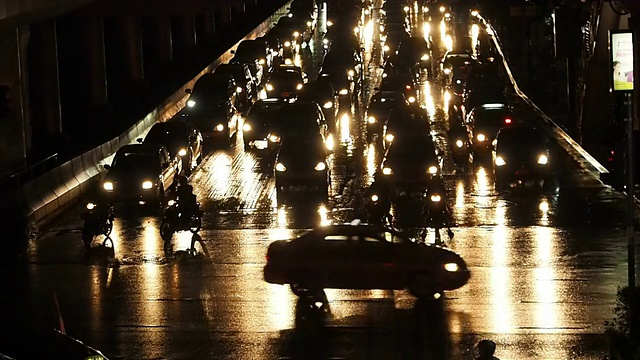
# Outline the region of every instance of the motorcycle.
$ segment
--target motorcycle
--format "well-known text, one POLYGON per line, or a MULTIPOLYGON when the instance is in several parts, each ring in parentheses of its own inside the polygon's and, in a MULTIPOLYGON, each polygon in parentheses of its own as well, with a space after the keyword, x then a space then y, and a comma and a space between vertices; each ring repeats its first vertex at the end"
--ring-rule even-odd
POLYGON ((368 223, 375 225, 392 225, 392 216, 390 213, 390 202, 383 200, 379 194, 373 193, 368 197, 367 202, 367 207, 368 223))
POLYGON ((201 229, 203 212, 200 208, 200 204, 197 202, 192 206, 188 206, 180 203, 179 199, 177 200, 169 200, 168 206, 165 210, 160 226, 160 235, 163 240, 168 241, 172 238, 174 232, 190 230, 192 233, 196 233, 201 229))
POLYGON ((83 215, 84 223, 82 231, 82 240, 86 247, 89 248, 95 236, 104 235, 108 239, 113 227, 114 215, 114 206, 111 204, 100 205, 96 203, 90 202, 85 205, 87 206, 83 215))
POLYGON ((442 244, 442 240, 440 231, 443 227, 447 228, 448 235, 451 239, 453 237, 453 233, 450 229, 449 210, 442 195, 438 193, 433 193, 428 196, 427 201, 423 208, 423 214, 425 221, 425 228, 422 237, 422 241, 425 243, 429 227, 435 230, 435 244, 442 244))

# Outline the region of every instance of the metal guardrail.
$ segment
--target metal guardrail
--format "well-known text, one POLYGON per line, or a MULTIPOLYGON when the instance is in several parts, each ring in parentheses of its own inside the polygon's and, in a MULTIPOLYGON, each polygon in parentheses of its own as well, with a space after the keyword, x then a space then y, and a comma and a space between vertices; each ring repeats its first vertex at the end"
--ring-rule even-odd
POLYGON ((37 176, 42 174, 58 166, 58 153, 55 153, 31 165, 12 174, 8 175, 4 181, 5 185, 15 187, 19 187, 24 184, 32 180, 37 176))

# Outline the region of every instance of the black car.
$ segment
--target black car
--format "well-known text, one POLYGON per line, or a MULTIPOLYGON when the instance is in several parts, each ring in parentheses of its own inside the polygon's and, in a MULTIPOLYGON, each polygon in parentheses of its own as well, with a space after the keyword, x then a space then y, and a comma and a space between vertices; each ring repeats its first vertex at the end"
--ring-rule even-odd
POLYGON ((408 105, 403 93, 398 91, 379 91, 372 96, 368 107, 366 116, 367 122, 367 141, 373 141, 376 137, 382 139, 391 111, 399 106, 403 107, 408 105))
POLYGON ((411 104, 393 108, 390 113, 383 133, 384 139, 383 144, 385 148, 389 147, 391 143, 396 141, 396 139, 405 135, 413 135, 417 134, 422 135, 430 135, 431 128, 429 115, 427 110, 415 104, 411 104))
POLYGON ((428 133, 406 133, 394 140, 385 155, 380 168, 384 181, 390 186, 394 197, 421 196, 427 188, 432 178, 441 174, 441 162, 430 134, 428 133))
POLYGON ((475 154, 490 152, 493 148, 492 142, 495 138, 497 133, 501 128, 511 126, 514 122, 514 117, 511 109, 507 104, 501 103, 491 103, 474 107, 466 118, 466 123, 469 143, 475 154))
POLYGON ((101 184, 102 196, 111 203, 124 202, 150 202, 164 206, 165 198, 175 186, 177 177, 181 172, 181 163, 178 158, 171 157, 165 146, 160 144, 130 144, 121 147, 116 153, 110 165, 103 165, 108 171, 101 184))
POLYGON ((433 77, 432 70, 432 55, 431 46, 423 36, 412 36, 402 40, 399 45, 395 55, 391 59, 397 66, 414 69, 417 74, 421 70, 428 70, 429 77, 433 77))
POLYGON ((281 99, 261 99, 254 103, 248 112, 243 124, 243 129, 242 133, 245 150, 255 149, 260 150, 272 149, 275 145, 273 139, 270 139, 273 125, 276 120, 276 115, 281 107, 285 104, 281 99))
POLYGON ((413 103, 417 102, 417 89, 414 76, 410 72, 405 69, 399 68, 395 66, 385 66, 385 74, 382 79, 380 85, 374 90, 381 91, 398 91, 403 93, 408 103, 413 103))
POLYGON ((266 41, 263 39, 254 39, 250 40, 243 40, 233 52, 234 54, 232 61, 248 64, 254 78, 260 83, 267 69, 271 66, 272 54, 268 53, 266 41))
POLYGON ((205 141, 227 145, 231 144, 233 138, 237 132, 238 124, 238 112, 231 101, 227 101, 213 104, 207 107, 207 111, 206 116, 191 116, 187 114, 187 118, 201 133, 205 141))
POLYGON ((187 89, 186 92, 190 95, 187 100, 183 113, 192 119, 201 117, 208 118, 211 112, 211 109, 219 106, 219 104, 230 102, 235 106, 238 101, 238 86, 233 78, 224 74, 220 74, 207 73, 198 78, 195 83, 193 89, 187 89))
POLYGON ((275 178, 278 201, 282 202, 286 196, 297 194, 315 193, 328 197, 330 182, 330 172, 328 160, 328 153, 322 137, 317 133, 311 133, 304 136, 294 136, 288 137, 283 140, 278 153, 274 169, 275 173, 275 178))
POLYGON ((281 69, 279 68, 270 74, 265 86, 265 91, 268 98, 293 99, 297 97, 299 91, 303 89, 304 85, 304 79, 300 72, 293 69, 281 69))
POLYGON ((155 123, 151 128, 144 138, 143 143, 162 144, 166 146, 169 152, 170 156, 181 158, 182 164, 182 170, 185 175, 189 176, 194 168, 202 161, 203 153, 203 138, 201 132, 192 124, 184 119, 178 118, 171 121, 155 123))
POLYGON ((238 97, 239 100, 236 106, 239 110, 245 110, 249 108, 257 94, 258 87, 255 79, 248 65, 237 62, 230 62, 230 63, 218 65, 213 73, 218 75, 223 74, 233 78, 237 85, 238 97))
POLYGON ((333 136, 329 130, 328 125, 319 104, 314 101, 302 101, 300 100, 292 103, 286 103, 281 107, 276 116, 277 120, 273 125, 273 130, 272 134, 275 140, 284 141, 288 138, 303 138, 319 134, 328 151, 333 151, 334 141, 333 136))
POLYGON ((495 155, 494 160, 496 181, 495 185, 497 190, 515 186, 530 185, 549 185, 553 175, 553 156, 550 149, 550 141, 546 134, 540 129, 534 126, 523 124, 519 124, 509 127, 503 128, 498 132, 495 142, 495 155))
POLYGON ((328 78, 320 75, 314 82, 306 84, 302 91, 298 94, 298 99, 301 100, 316 101, 321 107, 330 131, 335 134, 337 117, 339 108, 338 103, 338 96, 332 84, 328 78))

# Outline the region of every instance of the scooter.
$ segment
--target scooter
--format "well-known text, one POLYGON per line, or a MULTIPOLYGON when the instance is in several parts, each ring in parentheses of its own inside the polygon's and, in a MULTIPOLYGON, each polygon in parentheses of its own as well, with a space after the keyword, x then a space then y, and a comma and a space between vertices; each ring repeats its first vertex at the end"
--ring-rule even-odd
POLYGON ((83 215, 84 223, 82 231, 82 240, 86 247, 89 248, 95 236, 104 235, 108 239, 113 227, 114 215, 114 208, 113 204, 99 204, 91 202, 86 204, 85 211, 83 215))
POLYGON ((184 231, 188 230, 193 233, 197 233, 201 229, 203 212, 200 208, 200 205, 197 201, 194 206, 188 206, 180 203, 179 199, 177 200, 169 200, 168 205, 164 212, 163 218, 160 225, 160 232, 161 238, 165 241, 169 241, 172 237, 174 232, 184 231))
POLYGON ((368 197, 367 202, 367 207, 368 223, 375 225, 392 225, 392 216, 390 213, 390 203, 383 201, 380 194, 373 193, 368 197))
POLYGON ((435 230, 435 243, 438 245, 442 244, 442 240, 440 231, 443 227, 447 227, 448 236, 453 239, 453 233, 449 228, 449 211, 442 195, 438 193, 433 193, 428 196, 427 201, 423 208, 423 214, 425 221, 425 229, 422 235, 423 242, 425 242, 429 227, 435 230))

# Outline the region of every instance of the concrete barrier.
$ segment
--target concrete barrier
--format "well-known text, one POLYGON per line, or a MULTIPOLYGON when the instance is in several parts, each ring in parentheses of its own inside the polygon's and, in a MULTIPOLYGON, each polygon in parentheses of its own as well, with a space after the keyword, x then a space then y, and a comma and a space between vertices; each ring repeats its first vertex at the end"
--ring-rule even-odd
POLYGON ((103 164, 110 164, 114 154, 123 145, 136 142, 136 138, 143 137, 152 125, 156 122, 169 120, 177 115, 185 107, 188 96, 184 90, 192 87, 196 80, 205 73, 211 72, 220 64, 228 62, 233 56, 230 50, 235 50, 241 41, 261 36, 271 29, 277 20, 288 12, 291 0, 283 6, 219 57, 142 119, 119 136, 77 157, 57 168, 52 170, 17 189, 16 194, 23 206, 31 231, 37 231, 39 226, 91 188, 104 172, 103 164))

